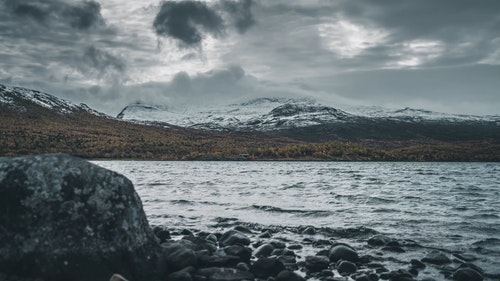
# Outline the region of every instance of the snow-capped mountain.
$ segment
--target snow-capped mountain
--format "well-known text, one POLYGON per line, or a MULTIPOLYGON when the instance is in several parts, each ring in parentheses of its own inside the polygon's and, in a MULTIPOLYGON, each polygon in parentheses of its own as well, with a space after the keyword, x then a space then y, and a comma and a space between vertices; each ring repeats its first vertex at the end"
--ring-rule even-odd
POLYGON ((307 127, 367 121, 379 122, 384 121, 412 123, 438 122, 439 121, 451 123, 470 122, 498 122, 500 128, 500 116, 487 116, 457 115, 441 113, 425 110, 408 108, 398 109, 390 109, 379 107, 353 107, 345 106, 344 110, 321 104, 311 99, 267 98, 259 98, 245 102, 223 106, 189 107, 173 107, 157 105, 150 105, 139 103, 130 105, 124 108, 117 117, 126 120, 164 122, 178 126, 217 131, 231 130, 244 131, 248 130, 267 131, 274 131, 307 127))
POLYGON ((140 104, 133 104, 124 108, 117 117, 125 120, 148 121, 155 121, 164 122, 178 126, 209 130, 249 130, 270 131, 295 127, 303 127, 317 125, 334 122, 341 122, 351 115, 335 108, 318 104, 311 100, 307 99, 263 98, 250 100, 246 102, 219 107, 213 106, 209 106, 202 108, 188 107, 180 108, 164 106, 140 104))
POLYGON ((11 87, 0 84, 0 105, 12 110, 19 112, 27 112, 27 105, 34 104, 61 114, 69 114, 78 111, 84 111, 94 115, 109 117, 105 114, 92 109, 85 104, 82 103, 77 105, 69 101, 64 100, 43 92, 20 87, 11 87))

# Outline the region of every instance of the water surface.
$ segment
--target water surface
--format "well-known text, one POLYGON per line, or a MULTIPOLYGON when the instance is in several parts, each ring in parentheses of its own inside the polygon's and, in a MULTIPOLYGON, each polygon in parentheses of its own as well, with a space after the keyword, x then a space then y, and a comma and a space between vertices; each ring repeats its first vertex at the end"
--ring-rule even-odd
POLYGON ((240 221, 270 225, 296 226, 311 225, 318 227, 347 228, 367 227, 388 235, 414 240, 421 244, 473 254, 481 259, 477 262, 496 274, 500 274, 500 235, 500 164, 494 163, 385 163, 363 162, 172 162, 140 161, 94 161, 99 165, 119 172, 131 179, 143 202, 146 213, 151 224, 183 228, 208 229, 217 218, 234 218, 240 221))

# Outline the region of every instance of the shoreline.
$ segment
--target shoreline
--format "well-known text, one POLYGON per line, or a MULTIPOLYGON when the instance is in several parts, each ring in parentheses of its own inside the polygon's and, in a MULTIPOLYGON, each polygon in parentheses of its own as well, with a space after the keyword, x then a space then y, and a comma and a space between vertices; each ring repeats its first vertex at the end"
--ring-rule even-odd
MULTIPOLYGON (((163 247, 187 241, 197 241, 199 247, 212 235, 217 236, 219 244, 226 233, 236 231, 238 236, 242 234, 248 238, 247 246, 251 251, 252 255, 248 262, 250 268, 261 259, 272 259, 281 261, 287 271, 292 272, 303 279, 289 279, 292 280, 322 280, 326 281, 349 280, 436 280, 475 280, 461 279, 460 274, 465 271, 472 269, 480 273, 486 281, 500 280, 500 276, 489 274, 473 263, 475 258, 473 254, 454 251, 447 249, 422 245, 410 239, 402 237, 390 237, 372 229, 363 227, 357 228, 336 229, 325 227, 317 228, 313 226, 298 226, 294 227, 273 225, 269 226, 252 223, 247 223, 229 218, 221 218, 210 226, 214 231, 206 231, 190 228, 169 228, 159 225, 153 227, 154 233, 164 238, 167 231, 169 237, 161 242, 163 247), (358 256, 350 261, 348 256, 337 259, 331 257, 332 250, 340 245, 352 249, 358 256), (355 266, 355 270, 345 269, 346 265, 355 266)), ((208 260, 220 258, 229 254, 220 254, 221 247, 212 254, 208 260)), ((219 264, 220 269, 230 265, 219 264)), ((274 280, 287 280, 278 278, 274 280)))

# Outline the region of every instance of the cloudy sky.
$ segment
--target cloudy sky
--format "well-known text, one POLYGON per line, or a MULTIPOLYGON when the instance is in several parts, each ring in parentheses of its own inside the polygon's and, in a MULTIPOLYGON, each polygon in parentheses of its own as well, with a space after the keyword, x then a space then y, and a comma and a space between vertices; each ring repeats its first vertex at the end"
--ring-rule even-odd
POLYGON ((0 83, 39 89, 78 103, 82 102, 114 116, 127 104, 137 102, 190 105, 194 104, 221 103, 263 96, 295 97, 307 96, 329 104, 379 105, 390 107, 415 107, 447 112, 478 114, 500 114, 500 1, 496 0, 322 0, 223 0, 203 1, 43 0, 0 0, 0 83))

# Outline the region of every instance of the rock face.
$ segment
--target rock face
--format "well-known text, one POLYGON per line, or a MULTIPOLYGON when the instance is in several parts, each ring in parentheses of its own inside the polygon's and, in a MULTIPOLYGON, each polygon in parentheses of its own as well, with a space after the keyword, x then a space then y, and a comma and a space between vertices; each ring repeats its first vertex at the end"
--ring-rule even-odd
POLYGON ((30 157, 12 158, 0 158, 0 271, 8 275, 41 278, 45 280, 108 280, 113 273, 119 273, 130 281, 154 279, 158 245, 146 219, 140 199, 136 193, 131 182, 123 176, 80 159, 63 154, 53 154, 30 157))

